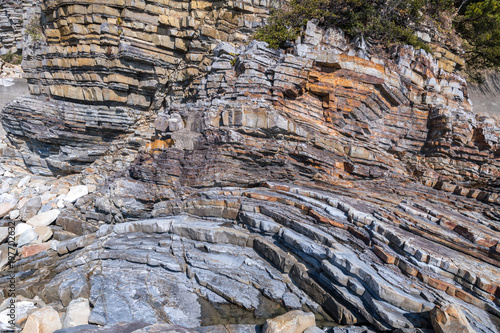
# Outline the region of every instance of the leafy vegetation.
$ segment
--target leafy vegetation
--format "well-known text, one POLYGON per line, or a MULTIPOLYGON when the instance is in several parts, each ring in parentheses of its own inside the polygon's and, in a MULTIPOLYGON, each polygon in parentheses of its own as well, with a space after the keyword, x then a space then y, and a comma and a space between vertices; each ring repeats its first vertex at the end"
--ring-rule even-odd
POLYGON ((466 51, 466 56, 468 64, 471 70, 475 71, 487 68, 500 68, 500 0, 485 0, 483 1, 466 1, 459 11, 455 24, 457 31, 465 40, 464 46, 466 51))
POLYGON ((0 56, 0 60, 1 58, 4 62, 16 65, 20 65, 22 61, 22 57, 21 55, 10 52, 0 56))
POLYGON ((416 47, 429 49, 427 45, 417 39, 414 32, 427 13, 432 18, 432 14, 451 10, 453 3, 449 0, 390 0, 386 1, 370 0, 293 0, 287 5, 273 9, 269 24, 258 31, 255 38, 268 42, 274 48, 280 47, 286 41, 294 40, 301 32, 308 20, 316 19, 322 26, 335 26, 344 30, 348 35, 355 36, 360 34, 383 42, 396 41, 412 45, 416 47))
POLYGON ((448 33, 457 34, 463 38, 469 67, 473 69, 500 67, 500 0, 390 0, 384 1, 370 0, 292 0, 276 6, 272 11, 268 24, 257 31, 255 38, 268 42, 271 47, 276 48, 287 46, 287 42, 294 41, 303 31, 307 22, 314 19, 322 26, 333 26, 341 28, 352 37, 362 35, 382 43, 399 43, 412 45, 417 48, 421 48, 430 51, 429 45, 417 38, 416 32, 422 24, 434 19, 435 26, 441 27, 445 26, 439 22, 442 17, 454 18, 453 25, 448 33))
POLYGON ((30 37, 31 35, 32 40, 36 42, 40 41, 44 39, 43 29, 38 20, 34 19, 28 24, 26 28, 26 32, 30 37))

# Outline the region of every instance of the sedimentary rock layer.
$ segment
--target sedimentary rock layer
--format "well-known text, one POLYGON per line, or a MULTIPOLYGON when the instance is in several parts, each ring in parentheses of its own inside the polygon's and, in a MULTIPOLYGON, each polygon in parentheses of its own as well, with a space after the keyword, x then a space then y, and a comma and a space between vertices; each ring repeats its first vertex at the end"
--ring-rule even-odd
POLYGON ((219 3, 200 1, 78 1, 44 1, 39 20, 45 35, 32 41, 32 48, 24 52, 24 67, 32 95, 7 111, 4 123, 6 130, 22 140, 19 145, 26 155, 26 163, 39 173, 69 173, 82 171, 82 165, 92 162, 109 147, 110 135, 134 132, 138 123, 150 121, 154 111, 162 108, 168 94, 168 101, 184 99, 186 83, 206 72, 211 63, 210 53, 220 41, 243 43, 249 40, 253 27, 261 25, 268 11, 268 1, 256 1, 252 2, 234 1, 219 3), (87 149, 91 144, 96 150, 88 155, 76 146, 87 149), (34 137, 33 132, 40 133, 43 137, 34 137), (74 141, 74 133, 78 133, 79 138, 74 141), (48 102, 47 97, 56 99, 48 102), (58 103, 61 99, 68 103, 58 103))
POLYGON ((460 207, 475 201, 417 185, 410 189, 402 184, 387 182, 359 182, 320 190, 275 183, 253 189, 223 188, 200 192, 184 198, 156 203, 148 220, 101 226, 99 232, 57 243, 52 249, 18 261, 19 295, 30 298, 39 295, 44 302, 66 307, 73 298, 88 297, 93 307, 89 321, 94 324, 106 325, 122 321, 167 322, 193 327, 223 322, 251 324, 290 309, 302 309, 314 312, 322 326, 334 322, 350 325, 368 324, 378 330, 398 328, 430 328, 429 311, 437 305, 459 304, 474 328, 482 332, 494 332, 498 324, 499 306, 498 290, 500 283, 498 276, 500 253, 494 244, 498 222, 478 217, 480 211, 472 212, 460 207), (228 308, 235 305, 243 309, 234 317, 226 317, 228 308), (211 322, 204 313, 212 313, 211 322))
POLYGON ((19 53, 23 50, 25 36, 23 32, 29 34, 24 28, 33 32, 34 27, 39 25, 38 21, 32 22, 30 19, 32 12, 35 11, 40 1, 36 0, 5 0, 0 3, 0 54, 15 53, 19 53))

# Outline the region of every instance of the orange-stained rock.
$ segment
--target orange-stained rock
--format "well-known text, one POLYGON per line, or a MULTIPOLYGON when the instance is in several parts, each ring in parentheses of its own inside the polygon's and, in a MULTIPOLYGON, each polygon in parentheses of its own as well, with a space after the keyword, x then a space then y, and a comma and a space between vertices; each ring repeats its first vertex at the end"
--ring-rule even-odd
POLYGON ((376 245, 374 245, 373 248, 374 253, 383 261, 388 264, 394 264, 397 258, 387 253, 380 247, 376 245))
POLYGON ((439 290, 446 291, 450 284, 442 281, 438 279, 432 277, 428 277, 427 282, 430 286, 434 288, 439 290))
POLYGON ((21 248, 21 252, 23 257, 29 257, 35 255, 39 253, 47 250, 51 248, 52 242, 46 242, 48 243, 44 243, 32 245, 28 245, 21 248))
POLYGON ((331 225, 335 227, 346 229, 346 226, 343 224, 335 221, 324 216, 312 209, 310 210, 309 211, 309 215, 316 219, 318 221, 322 223, 326 223, 331 225))
POLYGON ((146 151, 153 153, 157 153, 162 150, 168 148, 172 147, 174 143, 174 140, 170 139, 166 140, 155 140, 154 142, 146 144, 146 151))
POLYGON ((367 236, 360 231, 350 226, 347 229, 352 235, 361 240, 366 244, 369 245, 371 241, 370 240, 367 236))
POLYGON ((441 308, 437 306, 430 312, 432 325, 436 333, 455 333, 459 332, 464 333, 475 333, 475 331, 470 325, 467 319, 463 313, 459 306, 453 305, 448 305, 441 308))

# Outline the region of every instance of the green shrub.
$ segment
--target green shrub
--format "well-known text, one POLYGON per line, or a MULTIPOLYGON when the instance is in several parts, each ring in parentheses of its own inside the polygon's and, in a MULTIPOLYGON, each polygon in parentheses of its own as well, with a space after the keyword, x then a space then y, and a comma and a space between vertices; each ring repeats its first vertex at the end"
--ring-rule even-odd
POLYGON ((9 52, 5 54, 0 56, 0 57, 4 62, 16 65, 20 65, 23 59, 21 55, 12 53, 13 52, 9 52))
POLYGON ((335 26, 341 28, 350 36, 363 35, 384 42, 398 42, 413 45, 418 48, 430 49, 417 39, 414 32, 428 12, 437 13, 451 10, 453 3, 449 0, 390 0, 386 1, 370 0, 293 0, 288 4, 273 10, 267 25, 257 31, 255 38, 268 42, 271 47, 277 48, 286 41, 291 41, 297 38, 303 30, 308 20, 316 19, 323 26, 335 26))
POLYGON ((466 51, 466 58, 470 71, 476 71, 488 68, 500 68, 500 0, 486 0, 484 1, 473 1, 466 7, 459 12, 459 15, 456 19, 455 26, 460 35, 465 39, 464 47, 466 51))
POLYGON ((33 41, 37 42, 38 41, 44 40, 44 36, 42 27, 38 21, 39 20, 34 19, 30 21, 30 22, 26 28, 26 33, 30 36, 32 37, 33 41))
POLYGON ((314 19, 318 21, 320 25, 325 27, 334 26, 342 29, 351 37, 362 35, 383 44, 394 43, 407 44, 430 51, 430 46, 418 39, 415 33, 425 20, 434 20, 441 33, 462 37, 466 53, 467 67, 470 77, 478 77, 477 72, 489 68, 500 69, 500 0, 425 0, 389 0, 385 1, 375 0, 292 0, 272 10, 268 24, 257 31, 254 38, 268 42, 271 47, 276 48, 283 47, 286 41, 294 41, 304 30, 307 22, 314 19), (443 17, 454 17, 453 25, 443 25, 439 21, 443 17))

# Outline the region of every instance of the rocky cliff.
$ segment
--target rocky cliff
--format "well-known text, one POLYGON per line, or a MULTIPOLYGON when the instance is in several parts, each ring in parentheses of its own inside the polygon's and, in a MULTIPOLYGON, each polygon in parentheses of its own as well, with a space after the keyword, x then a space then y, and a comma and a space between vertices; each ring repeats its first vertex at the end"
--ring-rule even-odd
POLYGON ((17 53, 23 49, 24 41, 23 29, 27 28, 28 30, 33 29, 33 24, 39 24, 32 21, 30 19, 34 12, 38 11, 39 0, 3 0, 0 4, 0 54, 17 53))
MULTIPOLYGON (((119 322, 170 323, 193 327, 222 324, 249 324, 236 329, 254 331, 268 318, 296 308, 314 313, 319 326, 355 325, 378 331, 431 329, 452 313, 475 332, 497 332, 500 328, 500 215, 499 209, 500 135, 498 119, 472 112, 467 83, 457 72, 464 60, 438 45, 432 55, 407 46, 377 47, 346 37, 341 30, 321 28, 309 21, 303 36, 289 50, 274 50, 251 38, 254 28, 263 24, 272 5, 267 1, 134 1, 116 0, 88 1, 45 0, 39 18, 45 36, 31 42, 23 63, 31 94, 9 104, 0 115, 8 137, 0 150, 6 161, 2 181, 3 215, 17 221, 19 256, 15 264, 18 294, 35 308, 48 305, 69 319, 73 300, 88 299, 90 314, 87 321, 94 325, 113 325, 119 322)), ((8 284, 7 268, 0 284, 8 284)))

